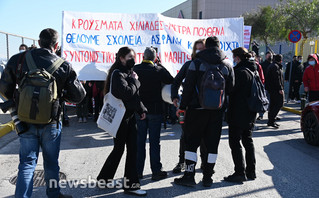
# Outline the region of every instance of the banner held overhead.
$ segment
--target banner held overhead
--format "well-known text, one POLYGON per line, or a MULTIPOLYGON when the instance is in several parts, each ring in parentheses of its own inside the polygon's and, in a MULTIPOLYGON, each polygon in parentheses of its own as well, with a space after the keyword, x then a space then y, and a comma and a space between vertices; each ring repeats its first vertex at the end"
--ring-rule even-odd
POLYGON ((229 59, 232 59, 232 50, 243 45, 244 22, 242 18, 209 19, 205 20, 184 19, 172 18, 166 17, 160 14, 125 14, 103 13, 93 13, 75 12, 63 11, 63 18, 62 41, 62 55, 67 61, 71 62, 74 69, 78 74, 80 80, 105 80, 109 68, 114 63, 117 51, 122 47, 128 46, 134 49, 136 53, 136 63, 140 63, 143 59, 143 53, 146 47, 154 46, 158 48, 158 55, 166 69, 174 76, 185 62, 191 59, 192 48, 193 44, 196 40, 206 38, 210 36, 216 36, 219 38, 222 50, 225 51, 229 59))

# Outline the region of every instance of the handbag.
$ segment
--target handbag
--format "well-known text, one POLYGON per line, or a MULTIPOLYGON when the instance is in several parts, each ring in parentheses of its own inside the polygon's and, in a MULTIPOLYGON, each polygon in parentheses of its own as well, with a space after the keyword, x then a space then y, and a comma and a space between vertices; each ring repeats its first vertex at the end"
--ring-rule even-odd
POLYGON ((110 90, 104 97, 104 104, 99 115, 97 122, 98 127, 102 129, 108 133, 113 137, 115 138, 121 122, 124 116, 126 109, 122 100, 115 97, 112 93, 112 79, 114 71, 113 72, 111 77, 110 90))

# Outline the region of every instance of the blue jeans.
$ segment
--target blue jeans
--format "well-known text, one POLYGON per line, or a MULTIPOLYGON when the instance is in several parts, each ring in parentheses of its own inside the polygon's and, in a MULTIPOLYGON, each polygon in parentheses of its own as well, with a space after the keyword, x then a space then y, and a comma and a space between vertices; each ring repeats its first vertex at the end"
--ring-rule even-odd
POLYGON ((19 169, 16 187, 15 196, 17 198, 27 198, 31 197, 32 192, 33 188, 33 176, 35 168, 36 167, 39 153, 39 148, 42 148, 44 168, 45 174, 45 181, 47 186, 46 193, 49 198, 55 198, 59 197, 60 189, 58 185, 57 186, 49 187, 50 180, 56 180, 57 185, 59 182, 59 169, 58 160, 60 148, 61 132, 62 125, 60 121, 58 130, 57 128, 57 124, 48 124, 43 127, 39 128, 35 125, 31 124, 28 126, 30 127, 28 131, 20 135, 20 148, 19 159, 20 157, 19 169))
POLYGON ((155 174, 161 171, 162 165, 160 161, 160 135, 162 119, 162 115, 160 114, 148 114, 145 120, 140 120, 140 116, 136 116, 138 133, 137 138, 137 170, 139 175, 143 175, 143 172, 145 163, 146 151, 145 147, 147 135, 147 132, 149 132, 150 154, 151 169, 153 174, 155 173, 155 174))

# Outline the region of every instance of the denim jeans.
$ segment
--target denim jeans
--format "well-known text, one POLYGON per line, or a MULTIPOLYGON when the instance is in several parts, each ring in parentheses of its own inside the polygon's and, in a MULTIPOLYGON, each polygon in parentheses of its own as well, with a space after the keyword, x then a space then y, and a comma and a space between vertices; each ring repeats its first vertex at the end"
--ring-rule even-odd
POLYGON ((28 131, 20 135, 20 150, 19 157, 20 159, 18 176, 16 185, 15 198, 27 198, 31 197, 32 192, 33 188, 33 176, 35 168, 37 164, 39 152, 39 148, 41 147, 43 156, 43 161, 45 176, 45 181, 47 186, 46 193, 49 198, 56 198, 59 196, 60 190, 59 186, 49 187, 50 180, 56 180, 57 185, 59 181, 59 169, 58 160, 60 148, 61 134, 61 130, 62 126, 60 121, 58 129, 56 124, 50 124, 40 127, 36 125, 30 124, 28 131))
POLYGON ((155 174, 161 171, 162 165, 160 161, 160 135, 162 119, 162 115, 160 114, 148 114, 145 120, 140 120, 140 116, 136 116, 138 133, 137 138, 137 170, 139 175, 142 175, 143 173, 145 163, 146 151, 145 147, 147 134, 149 131, 150 155, 151 168, 153 175, 155 172, 155 174))

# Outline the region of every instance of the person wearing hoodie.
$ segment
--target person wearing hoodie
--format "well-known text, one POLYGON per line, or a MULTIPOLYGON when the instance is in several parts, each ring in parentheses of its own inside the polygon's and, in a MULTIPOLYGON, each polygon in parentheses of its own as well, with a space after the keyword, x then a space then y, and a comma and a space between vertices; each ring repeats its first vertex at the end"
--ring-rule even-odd
POLYGON ((235 78, 235 85, 229 97, 229 104, 227 113, 229 128, 229 145, 231 149, 232 158, 235 165, 235 173, 224 178, 227 182, 238 182, 240 183, 247 180, 247 178, 253 180, 256 178, 255 167, 256 162, 255 155, 255 151, 252 136, 252 132, 256 118, 256 113, 249 110, 247 99, 250 95, 253 78, 252 72, 256 72, 257 68, 254 59, 249 59, 253 56, 248 52, 246 48, 240 47, 233 50, 233 59, 236 64, 234 68, 235 78), (246 150, 245 161, 243 155, 242 148, 240 141, 246 150), (246 160, 246 167, 244 163, 246 160))
MULTIPOLYGON (((192 60, 186 62, 181 68, 177 75, 175 76, 174 81, 171 87, 171 98, 175 107, 178 108, 179 104, 180 98, 178 94, 178 91, 184 80, 186 76, 189 67, 192 61, 196 58, 196 54, 201 51, 205 49, 205 39, 200 39, 196 41, 195 42, 193 46, 192 56, 192 60)), ((182 128, 182 133, 180 139, 179 157, 179 161, 173 170, 173 173, 179 173, 185 169, 184 163, 185 161, 184 155, 185 151, 185 141, 184 128, 184 124, 181 124, 182 128)), ((200 146, 201 160, 202 160, 201 169, 203 169, 207 160, 205 156, 207 155, 206 148, 204 144, 204 143, 203 139, 200 146)))
POLYGON ((310 56, 309 54, 308 61, 309 65, 305 70, 303 77, 304 89, 308 94, 308 101, 310 102, 314 101, 319 100, 319 67, 318 56, 315 54, 311 54, 310 56))
POLYGON ((174 180, 174 183, 178 185, 191 186, 197 185, 194 178, 195 174, 195 168, 197 160, 197 156, 196 152, 202 139, 204 139, 207 150, 207 162, 204 167, 202 185, 209 188, 213 183, 212 176, 214 172, 214 167, 216 162, 218 149, 222 128, 223 115, 226 108, 226 102, 224 102, 222 108, 218 110, 213 110, 203 109, 199 103, 199 95, 196 88, 200 87, 201 81, 206 70, 207 65, 219 65, 220 70, 225 80, 225 92, 228 96, 234 85, 234 74, 232 65, 226 59, 226 55, 220 48, 220 43, 217 37, 213 36, 206 39, 205 45, 206 49, 198 53, 195 60, 191 62, 186 77, 179 111, 178 109, 177 114, 184 113, 185 117, 185 140, 186 144, 185 157, 185 171, 183 176, 174 180))
POLYGON ((282 60, 283 58, 281 54, 278 54, 274 56, 274 62, 269 66, 268 71, 266 75, 265 87, 268 92, 270 96, 270 101, 268 115, 268 121, 267 125, 275 128, 279 128, 279 124, 275 123, 276 117, 277 115, 283 105, 284 99, 284 80, 282 68, 282 60))

